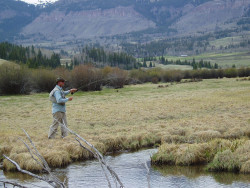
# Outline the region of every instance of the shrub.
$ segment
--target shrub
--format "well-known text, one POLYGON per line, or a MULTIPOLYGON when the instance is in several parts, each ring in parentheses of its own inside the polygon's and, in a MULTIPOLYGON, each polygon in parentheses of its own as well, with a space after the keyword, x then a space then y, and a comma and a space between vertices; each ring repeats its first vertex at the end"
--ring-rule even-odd
POLYGON ((161 77, 163 70, 159 68, 153 68, 155 69, 151 69, 147 70, 148 76, 150 80, 148 81, 152 81, 150 82, 157 84, 160 80, 161 82, 161 77))
POLYGON ((116 89, 119 88, 123 88, 123 87, 125 84, 128 78, 128 75, 127 71, 119 69, 120 68, 111 68, 109 72, 107 73, 109 74, 104 75, 105 77, 105 82, 104 80, 105 85, 111 86, 112 87, 116 89))
POLYGON ((250 68, 245 68, 245 76, 250 76, 250 68))
POLYGON ((33 90, 37 92, 49 92, 55 87, 56 83, 56 75, 50 70, 45 69, 41 69, 39 70, 33 70, 32 75, 33 90))
POLYGON ((28 94, 30 91, 30 73, 26 67, 22 66, 14 65, 4 64, 0 66, 0 93, 3 94, 28 94))
POLYGON ((103 75, 101 71, 101 70, 96 68, 91 65, 79 65, 81 66, 76 66, 73 70, 71 76, 71 80, 73 87, 80 88, 80 90, 85 91, 90 91, 101 90, 101 86, 103 85, 103 75))
POLYGON ((185 76, 182 78, 187 79, 192 78, 191 73, 191 71, 187 70, 185 71, 184 71, 183 75, 185 76))
POLYGON ((131 70, 129 73, 129 77, 133 82, 137 81, 135 82, 142 83, 149 82, 150 80, 150 78, 147 71, 145 70, 139 69, 137 70, 131 70))
POLYGON ((153 84, 157 84, 159 82, 159 78, 157 77, 153 77, 151 80, 151 81, 153 84))
POLYGON ((246 75, 246 73, 245 68, 242 68, 238 69, 238 76, 241 77, 245 77, 246 75))
POLYGON ((71 72, 67 69, 64 67, 60 67, 56 68, 53 72, 55 74, 56 78, 59 77, 61 77, 65 79, 66 80, 68 81, 66 82, 65 83, 64 89, 65 88, 70 88, 68 87, 72 88, 71 85, 72 87, 71 78, 71 72))
POLYGON ((184 73, 182 71, 176 70, 170 70, 172 71, 167 70, 169 71, 164 71, 162 74, 162 81, 165 82, 180 82, 184 77, 184 73))
POLYGON ((239 76, 238 75, 237 69, 233 68, 228 68, 230 69, 225 69, 224 72, 224 76, 228 78, 231 78, 239 76))
POLYGON ((224 76, 224 71, 221 69, 220 69, 216 71, 217 73, 217 78, 223 78, 224 76))

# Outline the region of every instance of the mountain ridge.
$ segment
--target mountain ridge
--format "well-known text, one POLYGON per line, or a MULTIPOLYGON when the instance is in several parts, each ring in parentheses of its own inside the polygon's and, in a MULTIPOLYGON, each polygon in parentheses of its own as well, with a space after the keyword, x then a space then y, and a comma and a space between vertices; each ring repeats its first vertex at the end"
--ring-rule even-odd
POLYGON ((249 24, 248 15, 250 4, 250 0, 181 0, 177 1, 173 0, 166 1, 162 0, 86 0, 60 0, 43 8, 38 6, 29 5, 23 2, 11 0, 8 1, 0 0, 0 7, 2 4, 3 10, 0 14, 0 40, 28 41, 30 43, 38 43, 46 41, 51 41, 55 42, 62 41, 81 40, 96 37, 107 37, 117 35, 121 35, 133 32, 142 32, 141 36, 147 36, 149 33, 142 31, 152 30, 155 32, 150 34, 151 38, 157 35, 168 37, 170 31, 172 36, 185 35, 194 35, 197 33, 204 33, 233 28, 237 27, 237 22, 244 18, 243 23, 249 24))

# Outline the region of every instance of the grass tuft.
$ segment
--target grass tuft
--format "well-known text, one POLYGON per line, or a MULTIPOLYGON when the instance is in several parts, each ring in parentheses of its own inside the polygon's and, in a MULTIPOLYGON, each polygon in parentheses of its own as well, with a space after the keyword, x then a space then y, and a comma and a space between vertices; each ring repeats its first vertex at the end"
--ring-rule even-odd
MULTIPOLYGON (((10 155, 10 158, 18 163, 21 168, 26 170, 36 172, 40 172, 42 171, 42 167, 38 165, 35 161, 31 156, 30 153, 24 152, 26 153, 15 153, 10 155)), ((15 171, 16 169, 16 167, 10 162, 6 159, 4 159, 3 164, 3 168, 8 171, 15 171)))
POLYGON ((216 138, 221 138, 221 133, 219 131, 213 130, 208 130, 204 131, 198 131, 194 133, 191 134, 190 137, 191 140, 195 140, 199 142, 206 142, 216 138))
POLYGON ((208 163, 207 170, 212 171, 232 171, 236 172, 249 173, 250 169, 249 167, 250 153, 250 141, 245 139, 231 140, 233 141, 222 139, 215 139, 205 143, 183 144, 173 144, 163 143, 160 147, 158 152, 152 156, 152 164, 159 165, 165 164, 176 165, 191 165, 204 163, 208 163))
POLYGON ((222 152, 218 152, 215 156, 213 160, 209 165, 208 163, 207 169, 210 171, 225 171, 238 172, 240 169, 240 165, 241 167, 238 157, 234 155, 232 151, 228 149, 222 152))
POLYGON ((65 151, 60 151, 56 150, 56 151, 51 150, 44 154, 45 161, 46 160, 49 165, 49 166, 54 167, 62 167, 68 165, 71 161, 71 159, 69 153, 65 151))

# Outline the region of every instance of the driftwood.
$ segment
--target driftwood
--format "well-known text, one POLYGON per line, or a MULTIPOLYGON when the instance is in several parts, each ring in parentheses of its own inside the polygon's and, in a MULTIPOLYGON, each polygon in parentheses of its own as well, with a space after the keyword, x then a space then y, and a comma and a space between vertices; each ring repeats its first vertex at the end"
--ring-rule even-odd
MULTIPOLYGON (((46 161, 38 151, 36 148, 27 132, 23 129, 22 129, 26 135, 32 147, 31 147, 21 139, 19 138, 24 144, 28 150, 31 156, 36 162, 39 166, 40 165, 45 172, 48 173, 48 177, 44 177, 40 176, 28 171, 22 169, 16 162, 5 155, 3 155, 6 159, 16 166, 17 170, 25 174, 27 174, 33 177, 42 181, 46 182, 53 187, 55 187, 66 188, 65 181, 63 182, 61 182, 59 178, 54 175, 51 171, 47 162, 46 161)), ((16 186, 18 187, 17 184, 16 186)))
POLYGON ((120 188, 124 188, 124 186, 119 177, 118 176, 106 162, 103 156, 93 145, 76 133, 67 127, 64 122, 62 123, 56 119, 54 117, 54 120, 58 122, 61 127, 63 127, 72 134, 76 136, 78 138, 75 138, 82 148, 86 149, 88 151, 93 154, 93 155, 100 163, 106 179, 108 183, 109 188, 112 188, 109 178, 109 177, 106 172, 106 170, 109 172, 117 188, 117 184, 121 185, 120 186, 120 188), (88 148, 81 143, 82 140, 89 148, 88 148))
MULTIPOLYGON (((39 152, 32 141, 28 133, 23 129, 22 129, 26 135, 29 141, 31 146, 30 146, 24 141, 20 138, 19 138, 23 143, 25 145, 31 156, 39 166, 41 166, 44 172, 48 173, 48 177, 43 177, 22 169, 16 162, 5 155, 3 155, 6 159, 16 166, 17 170, 25 174, 27 174, 35 178, 43 181, 46 182, 53 187, 57 187, 66 188, 65 181, 65 179, 62 183, 51 171, 47 162, 46 161, 39 152)), ((76 136, 76 140, 80 145, 83 149, 85 149, 91 153, 100 163, 106 179, 108 183, 108 188, 112 188, 108 173, 107 175, 107 171, 108 171, 112 178, 117 188, 118 183, 120 188, 124 188, 124 186, 117 174, 114 171, 106 162, 106 161, 103 156, 93 145, 76 133, 68 128, 64 123, 62 123, 55 119, 60 125, 60 126, 64 126, 70 133, 76 136), (84 146, 81 142, 82 141, 88 146, 84 146)), ((23 186, 17 184, 14 186, 21 187, 21 188, 25 186, 23 186)), ((8 182, 13 185, 16 183, 14 183, 8 182)))
POLYGON ((62 123, 55 119, 59 124, 61 126, 62 126, 68 130, 69 132, 77 137, 76 139, 80 146, 88 151, 93 154, 93 155, 100 163, 105 176, 108 183, 109 188, 111 188, 112 187, 110 182, 109 177, 106 172, 106 169, 109 172, 117 188, 117 184, 121 185, 120 186, 120 188, 124 188, 124 186, 119 177, 118 176, 106 162, 103 156, 93 145, 76 133, 68 128, 69 127, 65 126, 64 122, 62 123), (82 140, 89 148, 88 148, 81 143, 82 140))
POLYGON ((66 127, 69 132, 73 134, 80 139, 75 138, 79 143, 81 147, 92 153, 97 160, 98 158, 98 162, 99 161, 104 172, 106 178, 108 182, 108 184, 110 188, 112 187, 110 183, 110 181, 106 172, 104 168, 105 166, 106 168, 112 177, 116 185, 119 183, 120 187, 123 188, 124 186, 118 176, 106 162, 104 158, 100 152, 91 144, 83 138, 76 133, 66 127), (89 149, 83 145, 81 144, 80 140, 81 140, 91 148, 92 149, 89 149))
MULTIPOLYGON (((19 138, 23 143, 25 145, 31 156, 36 162, 38 165, 42 167, 43 171, 47 173, 49 177, 40 176, 26 170, 23 170, 18 164, 18 163, 11 159, 7 156, 3 155, 7 160, 16 166, 17 170, 25 174, 27 174, 33 177, 42 181, 46 182, 53 187, 58 188, 58 187, 62 188, 66 188, 67 186, 65 185, 66 179, 64 179, 64 182, 61 182, 59 178, 54 175, 51 171, 48 164, 41 154, 39 152, 32 141, 28 133, 23 129, 22 129, 26 135, 30 143, 31 147, 24 141, 20 138, 19 138)), ((60 126, 64 126, 70 133, 76 136, 76 140, 82 148, 86 150, 92 154, 100 163, 100 164, 105 176, 108 183, 109 188, 112 188, 108 173, 107 175, 107 171, 108 171, 112 178, 117 188, 118 183, 120 188, 124 188, 124 186, 117 174, 112 169, 106 162, 106 161, 103 156, 93 145, 76 133, 70 129, 63 123, 62 123, 55 119, 60 125, 60 126), (87 146, 83 145, 82 142, 84 142, 87 146)), ((5 184, 13 185, 13 187, 26 188, 28 187, 26 187, 13 182, 6 181, 0 180, 1 184, 2 182, 5 188, 5 184)), ((148 188, 150 188, 150 170, 146 162, 144 164, 147 171, 147 176, 148 188)))
POLYGON ((29 188, 25 186, 23 186, 21 185, 13 182, 5 181, 0 180, 1 183, 3 183, 3 187, 5 188, 7 184, 8 185, 12 185, 14 187, 25 188, 29 188))
MULTIPOLYGON (((41 166, 44 172, 48 173, 48 177, 43 177, 35 174, 26 170, 23 170, 18 164, 18 163, 11 159, 7 156, 3 155, 7 160, 16 166, 17 170, 25 174, 27 174, 33 177, 42 181, 46 182, 53 187, 57 187, 66 188, 65 181, 65 179, 62 183, 51 171, 47 162, 46 161, 39 152, 32 141, 28 133, 23 129, 22 129, 26 135, 29 141, 31 146, 30 146, 24 141, 20 138, 19 138, 23 143, 25 145, 31 156, 36 162, 39 166, 41 166)), ((69 132, 77 137, 76 140, 80 145, 80 146, 88 151, 93 154, 93 155, 100 163, 105 176, 108 183, 109 188, 112 188, 111 184, 107 171, 109 172, 117 188, 118 183, 120 186, 120 188, 124 188, 124 186, 118 176, 106 162, 102 154, 91 144, 89 142, 73 131, 71 130, 63 124, 58 121, 61 126, 65 126, 65 127, 69 132), (82 140, 88 147, 84 146, 81 142, 82 140)), ((0 181, 1 182, 5 185, 6 184, 10 184, 14 186, 22 188, 26 188, 27 187, 12 182, 2 181, 0 181)))
POLYGON ((147 171, 147 176, 148 188, 151 188, 150 183, 150 170, 147 164, 147 162, 144 163, 144 164, 147 171))

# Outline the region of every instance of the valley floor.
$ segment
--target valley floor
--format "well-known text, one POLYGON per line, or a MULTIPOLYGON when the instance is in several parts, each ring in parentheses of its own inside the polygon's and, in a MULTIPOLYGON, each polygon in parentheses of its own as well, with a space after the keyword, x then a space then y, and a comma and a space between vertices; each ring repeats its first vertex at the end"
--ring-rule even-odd
MULTIPOLYGON (((67 110, 68 124, 69 128, 73 130, 93 144, 103 153, 114 152, 121 150, 134 150, 145 147, 157 146, 162 143, 167 144, 173 144, 178 147, 182 147, 181 144, 206 144, 214 141, 214 139, 231 142, 240 139, 239 144, 249 143, 250 132, 250 80, 238 81, 234 78, 232 79, 214 79, 197 82, 174 84, 161 84, 161 88, 154 84, 148 84, 128 86, 120 90, 109 89, 93 92, 79 92, 74 95, 73 101, 67 103, 67 110)), ((82 150, 74 139, 73 134, 63 139, 60 138, 60 129, 58 132, 57 138, 53 140, 48 140, 48 130, 52 122, 51 105, 47 93, 42 94, 37 94, 21 96, 1 96, 0 103, 0 160, 3 160, 2 153, 6 154, 19 163, 22 168, 29 170, 40 170, 40 167, 34 163, 27 150, 18 138, 19 136, 25 140, 25 136, 21 129, 24 128, 30 135, 38 149, 52 167, 59 167, 67 165, 76 160, 85 160, 93 157, 86 151, 82 150)), ((12 170, 14 167, 5 160, 3 163, 5 170, 12 170)), ((245 160, 250 162, 250 147, 246 148, 247 154, 245 160)), ((161 150, 167 149, 165 144, 161 150)), ((250 172, 250 166, 247 172, 250 172)), ((238 146, 234 148, 236 150, 238 146)))

